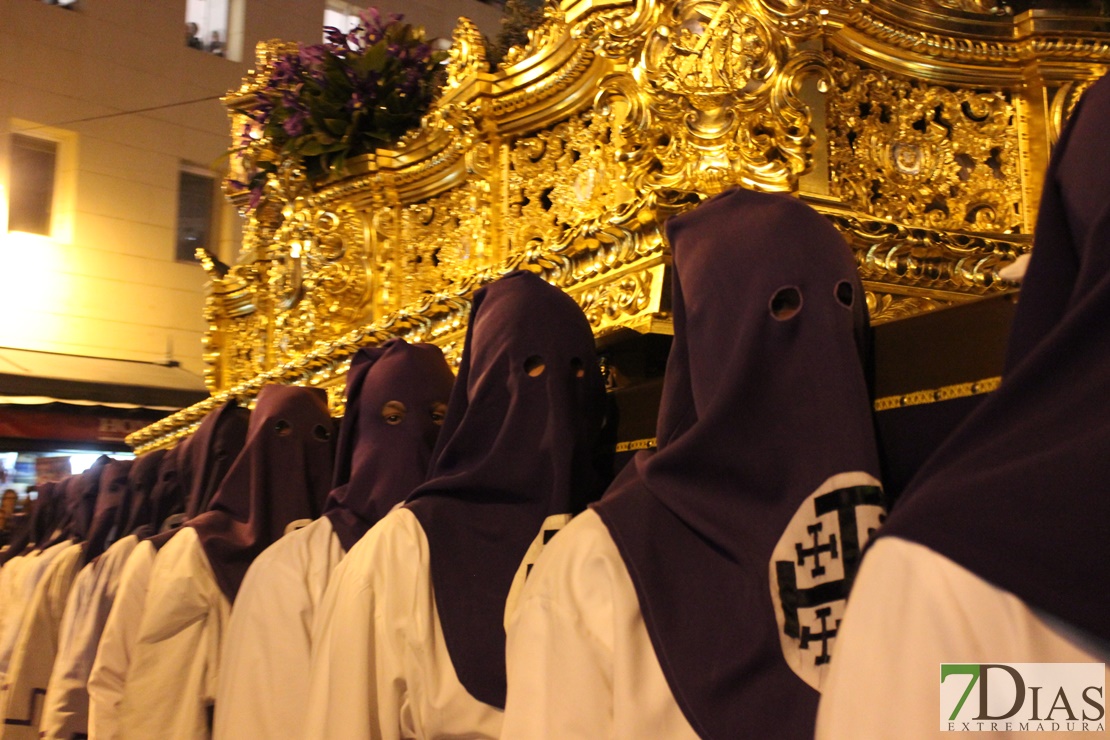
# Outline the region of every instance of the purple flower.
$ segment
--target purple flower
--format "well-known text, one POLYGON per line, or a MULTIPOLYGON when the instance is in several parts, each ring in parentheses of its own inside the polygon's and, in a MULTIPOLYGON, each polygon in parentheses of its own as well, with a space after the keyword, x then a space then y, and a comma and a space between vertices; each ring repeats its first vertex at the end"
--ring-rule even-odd
POLYGON ((283 55, 274 62, 273 69, 270 80, 270 86, 280 86, 295 81, 300 71, 300 60, 299 55, 283 55))
POLYGON ((347 45, 347 34, 344 33, 337 28, 332 26, 327 26, 323 28, 325 37, 327 43, 345 48, 347 45))
MULTIPOLYGON (((253 154, 243 161, 247 182, 239 184, 251 193, 251 209, 262 201, 267 172, 274 172, 273 162, 284 157, 302 158, 307 142, 327 142, 330 150, 336 142, 342 147, 335 155, 342 159, 399 136, 407 126, 416 125, 431 99, 433 64, 441 55, 424 42, 423 30, 401 24, 401 15, 385 15, 373 7, 360 13, 360 22, 347 34, 334 27, 325 27, 323 43, 297 46, 297 50, 274 60, 269 79, 256 92, 251 105, 243 112, 250 122, 243 126, 235 147, 253 154), (380 70, 368 71, 360 60, 373 46, 375 55, 384 52, 385 62, 380 70), (259 145, 273 149, 260 159, 255 159, 259 145)), ((312 158, 327 163, 330 153, 312 158)))
POLYGON ((375 7, 368 7, 358 13, 361 25, 367 28, 373 27, 377 28, 381 28, 381 18, 380 11, 375 7))
POLYGON ((406 70, 404 78, 398 88, 406 95, 413 95, 419 90, 420 82, 423 77, 422 69, 411 67, 406 70))
POLYGON ((299 59, 300 65, 304 68, 312 68, 322 63, 326 52, 325 48, 321 45, 301 45, 299 52, 299 59))
POLYGON ((305 132, 305 124, 307 120, 307 115, 303 112, 299 110, 295 110, 281 125, 286 134, 293 138, 301 135, 305 132))

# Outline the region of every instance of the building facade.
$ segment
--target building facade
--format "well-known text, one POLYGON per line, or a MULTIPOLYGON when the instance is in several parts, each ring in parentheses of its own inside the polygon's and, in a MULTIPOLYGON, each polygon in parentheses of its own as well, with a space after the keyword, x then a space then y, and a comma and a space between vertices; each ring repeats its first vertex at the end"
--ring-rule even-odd
MULTIPOLYGON (((241 243, 242 221, 221 190, 230 140, 228 115, 219 98, 238 86, 252 64, 256 42, 269 39, 317 43, 324 25, 355 15, 364 4, 337 0, 78 0, 73 2, 0 1, 0 452, 7 454, 5 469, 24 471, 13 479, 25 482, 32 463, 14 457, 16 451, 124 450, 123 437, 169 411, 205 398, 201 341, 206 328, 203 312, 206 276, 194 253, 201 246, 223 261, 234 263, 241 243)), ((408 21, 424 25, 430 38, 449 37, 459 16, 467 16, 492 37, 499 31, 500 8, 473 0, 378 2, 382 12, 404 12, 408 21)))

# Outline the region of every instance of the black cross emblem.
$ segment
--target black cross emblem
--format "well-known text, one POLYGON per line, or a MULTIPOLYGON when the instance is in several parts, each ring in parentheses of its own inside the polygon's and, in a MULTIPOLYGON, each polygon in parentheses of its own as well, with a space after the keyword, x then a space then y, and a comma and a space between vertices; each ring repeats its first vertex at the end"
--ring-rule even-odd
POLYGON ((801 649, 807 649, 811 641, 821 641, 821 652, 815 659, 815 665, 822 665, 830 662, 830 655, 828 651, 828 641, 837 635, 840 621, 836 619, 836 626, 830 629, 826 621, 831 613, 831 607, 823 607, 815 610, 815 616, 821 621, 821 632, 812 632, 809 627, 803 627, 801 631, 800 642, 801 649))
MULTIPOLYGON (((814 499, 814 517, 836 512, 839 534, 830 534, 828 543, 820 543, 821 522, 808 526, 807 530, 813 539, 813 548, 805 548, 799 543, 794 543, 798 561, 782 560, 774 562, 778 587, 778 597, 784 616, 783 633, 792 638, 802 640, 803 647, 811 641, 820 640, 824 642, 835 635, 835 628, 829 633, 826 621, 831 612, 828 605, 846 598, 859 567, 862 549, 855 511, 858 505, 886 507, 881 489, 871 486, 856 486, 827 492, 814 499), (841 561, 844 573, 842 578, 824 580, 804 588, 797 585, 797 565, 804 566, 806 558, 812 557, 817 565, 813 570, 814 577, 824 575, 824 568, 820 564, 820 554, 826 552, 841 561), (801 609, 813 609, 822 621, 822 632, 816 633, 800 625, 801 609)), ((825 645, 821 664, 829 662, 831 657, 825 645)))
POLYGON ((815 577, 825 575, 825 568, 820 561, 821 553, 829 553, 831 559, 837 559, 839 555, 837 547, 837 538, 835 534, 831 534, 827 543, 819 544, 819 536, 823 526, 821 522, 808 526, 807 530, 813 539, 813 547, 804 549, 800 543, 795 544, 798 565, 805 565, 806 558, 813 557, 814 561, 814 566, 811 571, 811 576, 815 577))

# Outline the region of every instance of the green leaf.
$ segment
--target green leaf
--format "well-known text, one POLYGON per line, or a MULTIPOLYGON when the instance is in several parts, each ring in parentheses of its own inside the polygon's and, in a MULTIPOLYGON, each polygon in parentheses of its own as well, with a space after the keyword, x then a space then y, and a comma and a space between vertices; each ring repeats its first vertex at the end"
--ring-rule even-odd
POLYGON ((368 48, 363 58, 366 71, 382 72, 385 68, 388 60, 388 48, 386 43, 382 41, 368 48))
POLYGON ((306 141, 300 149, 300 154, 305 157, 316 156, 322 154, 324 150, 323 146, 320 141, 313 138, 306 141))

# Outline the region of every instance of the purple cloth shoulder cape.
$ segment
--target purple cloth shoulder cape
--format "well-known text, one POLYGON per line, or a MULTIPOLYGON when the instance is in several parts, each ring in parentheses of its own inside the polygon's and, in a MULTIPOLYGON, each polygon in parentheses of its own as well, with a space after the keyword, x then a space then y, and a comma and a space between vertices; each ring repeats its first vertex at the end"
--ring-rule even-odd
POLYGON ((102 472, 114 460, 103 454, 86 471, 73 477, 74 481, 67 485, 65 503, 68 519, 66 528, 68 537, 80 542, 86 540, 89 534, 98 497, 102 472))
POLYGON ((98 493, 95 500, 95 506, 88 530, 88 536, 82 548, 81 565, 85 565, 101 554, 112 543, 119 511, 127 496, 128 480, 133 461, 120 461, 112 460, 102 468, 98 483, 98 493))
POLYGON ((328 412, 326 394, 322 389, 268 384, 262 388, 250 420, 246 442, 212 499, 208 511, 193 518, 184 525, 194 528, 220 588, 232 604, 244 576, 254 558, 284 534, 285 527, 294 520, 320 517, 330 484, 334 451, 334 424, 328 412))
POLYGON ((38 487, 38 493, 32 515, 32 542, 38 544, 44 541, 50 534, 56 524, 54 520, 58 515, 61 498, 61 482, 45 482, 38 487))
POLYGON ((164 543, 161 532, 163 524, 171 517, 180 515, 184 507, 185 493, 179 471, 184 464, 185 449, 190 440, 186 439, 175 447, 167 451, 159 466, 157 479, 152 489, 150 515, 148 522, 137 530, 136 534, 142 538, 149 539, 158 550, 164 543))
MULTIPOLYGON (((30 503, 29 511, 22 514, 22 520, 16 522, 7 550, 0 552, 0 567, 16 556, 24 554, 34 543, 39 536, 38 531, 42 526, 39 512, 42 502, 42 489, 45 483, 38 488, 39 493, 35 501, 30 503)), ((53 484, 50 484, 52 494, 53 484)))
POLYGON ((190 440, 185 454, 182 474, 186 497, 184 511, 187 520, 208 510, 210 504, 217 490, 246 443, 251 412, 233 400, 224 404, 218 411, 206 417, 190 440))
POLYGON ((129 484, 126 492, 127 496, 120 508, 116 523, 117 539, 134 533, 151 518, 152 503, 151 499, 154 486, 157 482, 159 468, 163 459, 167 453, 163 448, 142 455, 135 459, 129 474, 129 484))
POLYGON ((414 512, 428 538, 436 606, 451 660, 460 682, 475 699, 502 708, 506 692, 504 610, 510 586, 528 548, 548 516, 580 511, 597 492, 594 451, 604 411, 604 391, 589 323, 573 299, 531 273, 515 272, 478 291, 474 298, 463 356, 441 435, 433 455, 428 481, 414 492, 407 505, 414 512))
POLYGON ((67 502, 69 498, 68 491, 71 486, 75 486, 79 481, 79 475, 70 475, 54 484, 51 495, 46 501, 43 524, 43 536, 36 539, 35 550, 42 551, 68 538, 67 527, 70 515, 68 511, 67 502))
POLYGON ((55 489, 57 484, 53 482, 45 482, 38 486, 38 494, 31 507, 31 512, 23 528, 13 537, 8 550, 0 554, 0 565, 4 564, 13 558, 23 554, 45 540, 49 536, 56 507, 55 489))
POLYGON ((454 377, 440 349, 431 344, 410 344, 395 338, 380 346, 360 350, 353 359, 347 376, 346 410, 339 429, 334 478, 325 511, 345 551, 349 551, 371 526, 409 495, 425 479, 432 450, 439 433, 454 381, 454 377), (404 405, 404 413, 387 418, 382 408, 391 401, 404 405))
POLYGON ((1056 147, 1046 177, 1034 239, 1034 248, 1015 316, 1002 383, 926 463, 912 481, 879 534, 921 543, 1034 606, 1104 640, 1110 640, 1110 559, 1106 558, 1107 524, 1110 520, 1110 453, 1110 158, 1105 126, 1110 117, 1110 78, 1103 78, 1090 89, 1075 110, 1056 147))
POLYGON ((154 547, 159 550, 171 539, 182 524, 207 510, 213 496, 245 443, 250 413, 232 400, 206 416, 195 433, 179 446, 176 466, 177 476, 170 490, 179 497, 172 516, 162 517, 158 534, 149 539, 154 547))
POLYGON ((0 553, 0 567, 11 559, 24 553, 33 542, 34 510, 37 502, 31 502, 29 506, 30 514, 25 511, 18 514, 13 514, 10 528, 12 533, 7 544, 7 549, 0 553))
POLYGON ((627 566, 657 658, 680 709, 701 737, 723 740, 741 737, 812 738, 819 694, 786 661, 789 642, 791 658, 812 671, 828 661, 821 610, 842 607, 861 552, 857 508, 870 511, 877 525, 882 491, 872 484, 837 488, 818 498, 812 495, 835 474, 852 473, 865 480, 878 479, 879 469, 864 362, 867 319, 864 297, 850 250, 826 219, 795 198, 736 189, 722 194, 666 224, 673 255, 674 342, 668 360, 657 428, 658 450, 638 453, 594 508, 606 524, 627 566), (819 539, 825 552, 803 557, 819 539), (809 534, 795 523, 813 521, 809 534), (789 558, 780 558, 783 541, 789 549, 789 558), (818 561, 829 569, 812 573, 818 561))
MULTIPOLYGON (((9 528, 11 532, 7 549, 0 553, 0 567, 12 558, 24 553, 32 542, 33 513, 29 514, 25 511, 12 515, 9 528)), ((33 512, 34 502, 29 507, 33 512)))

